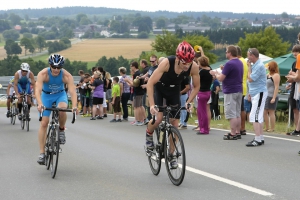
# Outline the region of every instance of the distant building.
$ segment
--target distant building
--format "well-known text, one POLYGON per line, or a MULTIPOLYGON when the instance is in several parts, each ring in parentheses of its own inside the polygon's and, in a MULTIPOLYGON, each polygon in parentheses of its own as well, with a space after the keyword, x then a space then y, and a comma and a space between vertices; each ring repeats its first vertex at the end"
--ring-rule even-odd
POLYGON ((262 21, 253 21, 251 25, 253 26, 251 27, 262 27, 263 25, 262 21))
POLYGON ((16 25, 14 28, 15 30, 19 31, 23 28, 19 25, 16 25))

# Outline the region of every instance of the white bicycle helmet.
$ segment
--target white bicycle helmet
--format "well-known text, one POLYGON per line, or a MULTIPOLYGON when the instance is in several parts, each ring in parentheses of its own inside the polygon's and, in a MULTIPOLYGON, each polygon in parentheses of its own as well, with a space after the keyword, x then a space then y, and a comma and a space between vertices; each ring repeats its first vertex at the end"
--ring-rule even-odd
POLYGON ((21 66, 21 70, 28 71, 29 71, 30 67, 28 63, 22 63, 21 66))

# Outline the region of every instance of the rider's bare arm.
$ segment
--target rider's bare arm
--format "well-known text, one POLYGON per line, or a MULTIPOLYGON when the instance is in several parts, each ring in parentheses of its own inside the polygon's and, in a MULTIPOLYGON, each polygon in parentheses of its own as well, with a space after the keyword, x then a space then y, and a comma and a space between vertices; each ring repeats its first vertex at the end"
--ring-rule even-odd
MULTIPOLYGON (((32 85, 34 89, 35 86, 35 82, 36 82, 34 78, 34 75, 31 71, 29 77, 31 81, 31 85, 32 85)), ((35 95, 35 90, 33 90, 33 95, 35 95)))
POLYGON ((200 81, 199 70, 199 66, 194 62, 193 61, 192 70, 191 68, 191 73, 193 88, 189 97, 187 101, 187 103, 191 103, 195 97, 198 93, 200 88, 200 81))
POLYGON ((38 108, 39 109, 42 104, 41 97, 41 95, 43 83, 48 81, 49 79, 47 70, 49 69, 46 68, 44 69, 38 73, 37 77, 37 81, 35 83, 35 88, 34 88, 36 100, 37 100, 38 108))
POLYGON ((19 95, 18 90, 18 86, 19 76, 17 72, 16 72, 14 76, 14 88, 16 96, 18 96, 19 95))

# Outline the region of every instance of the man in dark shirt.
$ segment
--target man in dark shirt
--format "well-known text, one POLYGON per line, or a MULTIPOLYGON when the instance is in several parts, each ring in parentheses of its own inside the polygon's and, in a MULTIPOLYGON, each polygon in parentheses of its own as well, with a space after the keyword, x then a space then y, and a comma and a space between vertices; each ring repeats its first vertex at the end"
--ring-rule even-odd
MULTIPOLYGON (((144 93, 142 101, 143 102, 143 106, 145 109, 146 111, 147 109, 148 114, 147 118, 144 121, 145 126, 147 124, 148 124, 149 121, 152 117, 150 113, 150 109, 149 108, 146 104, 147 95, 146 93, 146 89, 142 87, 145 91, 145 95, 144 93)), ((149 72, 147 71, 151 68, 148 65, 147 61, 144 59, 143 58, 140 62, 140 66, 142 67, 142 74, 140 75, 145 75, 149 72)), ((145 81, 146 83, 146 80, 145 81)))
MULTIPOLYGON (((134 95, 133 99, 134 111, 134 115, 136 120, 134 124, 133 125, 141 126, 144 125, 144 121, 146 117, 145 108, 144 110, 143 103, 143 97, 145 93, 145 89, 142 88, 141 86, 142 86, 144 82, 141 78, 138 85, 133 84, 134 81, 131 80, 127 78, 123 79, 131 86, 133 87, 133 91, 134 95)), ((138 63, 134 61, 134 62, 131 63, 130 67, 133 72, 134 72, 133 76, 133 80, 134 80, 141 75, 141 71, 140 73, 138 66, 138 63)))

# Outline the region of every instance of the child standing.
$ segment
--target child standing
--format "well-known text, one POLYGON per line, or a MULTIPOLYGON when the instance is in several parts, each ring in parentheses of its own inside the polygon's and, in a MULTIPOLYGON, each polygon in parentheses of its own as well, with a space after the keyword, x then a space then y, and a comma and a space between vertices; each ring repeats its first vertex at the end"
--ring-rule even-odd
POLYGON ((117 76, 113 78, 112 96, 112 102, 111 102, 114 112, 114 119, 113 119, 109 122, 122 122, 121 118, 121 114, 120 97, 120 86, 118 82, 119 82, 119 78, 117 76), (119 115, 119 119, 117 120, 116 121, 117 115, 119 115))

